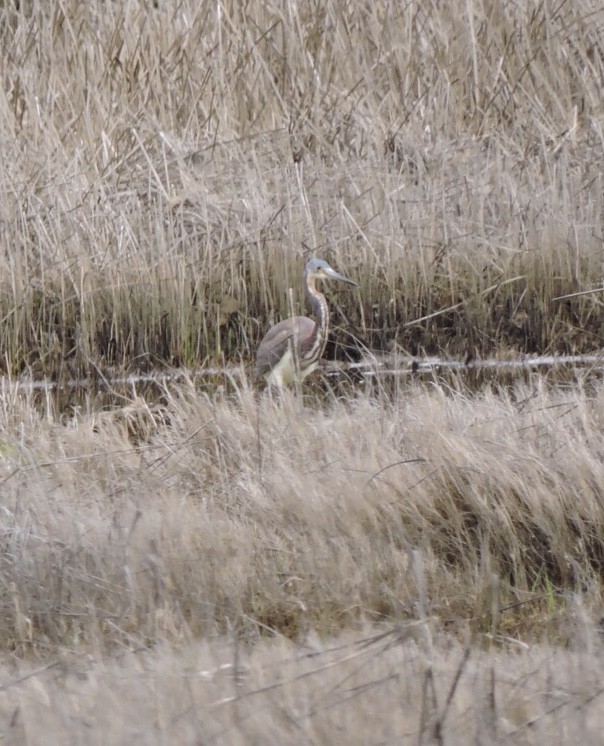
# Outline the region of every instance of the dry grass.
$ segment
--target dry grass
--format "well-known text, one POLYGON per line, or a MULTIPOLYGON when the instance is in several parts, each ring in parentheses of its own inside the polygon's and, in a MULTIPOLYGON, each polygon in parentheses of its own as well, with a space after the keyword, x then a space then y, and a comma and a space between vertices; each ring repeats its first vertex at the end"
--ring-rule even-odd
POLYGON ((573 743, 579 727, 587 744, 600 735, 602 576, 604 537, 602 431, 604 427, 604 387, 554 393, 535 378, 534 386, 469 398, 414 384, 393 401, 364 395, 317 405, 286 394, 277 402, 241 386, 235 397, 210 399, 187 386, 164 392, 164 404, 151 407, 140 398, 116 410, 55 418, 30 406, 24 393, 3 396, 2 493, 0 572, 0 641, 5 654, 5 688, 0 698, 8 734, 22 734, 25 743, 39 743, 43 732, 80 734, 92 727, 112 742, 169 738, 193 744, 200 728, 216 742, 248 742, 252 736, 274 743, 330 740, 344 733, 348 743, 389 742, 404 733, 414 742, 464 743, 477 728, 488 742, 538 743, 555 733, 555 743, 573 743), (222 664, 244 667, 240 678, 222 664), (44 669, 22 682, 20 678, 41 665, 44 669))
MULTIPOLYGON (((251 391, 244 376, 209 395, 186 384, 167 387, 155 400, 130 393, 101 408, 98 400, 47 400, 3 379, 0 400, 0 649, 3 660, 0 706, 6 739, 30 743, 106 734, 109 742, 197 742, 287 742, 412 743, 597 743, 600 736, 604 542, 604 388, 599 382, 554 388, 530 372, 523 384, 469 394, 466 386, 436 380, 384 389, 286 393, 277 400, 251 391)), ((604 11, 598 2, 326 2, 312 10, 307 3, 260 2, 78 2, 71 0, 0 2, 0 348, 7 373, 60 376, 224 359, 248 361, 269 320, 288 314, 287 287, 297 286, 305 242, 362 286, 358 295, 330 295, 334 319, 375 348, 454 354, 587 351, 602 347, 601 293, 579 293, 602 285, 604 11)))
POLYGON ((598 293, 560 302, 553 297, 602 285, 602 77, 604 73, 604 12, 595 0, 580 3, 416 2, 329 2, 314 10, 298 3, 176 2, 158 4, 30 0, 17 4, 1 4, 0 65, 2 72, 0 207, 0 346, 10 372, 81 373, 94 364, 144 367, 166 361, 190 364, 224 355, 247 359, 271 316, 287 313, 287 286, 298 284, 304 241, 362 283, 358 302, 347 297, 340 323, 349 324, 374 348, 398 344, 412 351, 489 352, 502 347, 541 352, 595 349, 601 345, 602 309, 598 293), (402 324, 450 306, 457 308, 428 322, 407 327, 402 324))
POLYGON ((603 726, 601 656, 586 648, 566 652, 541 646, 504 653, 475 651, 431 635, 425 626, 401 627, 391 632, 347 635, 326 648, 317 645, 301 648, 283 640, 264 641, 248 651, 227 638, 187 645, 177 652, 162 648, 152 651, 140 650, 100 661, 88 656, 63 656, 47 669, 30 668, 18 678, 8 669, 1 671, 0 711, 3 723, 0 731, 9 743, 47 743, 51 733, 55 742, 130 744, 200 744, 287 744, 344 742, 348 744, 444 744, 461 746, 470 743, 600 745, 603 726))
POLYGON ((493 632, 567 641, 567 605, 576 593, 596 616, 601 612, 604 538, 602 431, 604 427, 604 390, 551 393, 536 381, 534 387, 516 389, 512 395, 487 393, 470 398, 414 385, 393 402, 363 396, 314 407, 286 394, 278 402, 242 387, 235 398, 214 401, 185 387, 166 393, 166 404, 152 408, 140 398, 118 410, 47 421, 15 394, 3 413, 3 549, 0 559, 8 612, 0 621, 0 640, 21 642, 20 613, 27 619, 31 646, 62 643, 91 645, 211 635, 233 626, 254 636, 266 628, 297 639, 312 628, 328 636, 357 621, 437 616, 452 632, 493 632))

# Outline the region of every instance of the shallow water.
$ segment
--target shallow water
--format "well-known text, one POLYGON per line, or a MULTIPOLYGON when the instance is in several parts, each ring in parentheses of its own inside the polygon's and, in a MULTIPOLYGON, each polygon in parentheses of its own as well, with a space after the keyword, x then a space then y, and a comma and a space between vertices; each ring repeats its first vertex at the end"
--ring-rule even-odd
POLYGON ((442 371, 463 371, 484 370, 488 369, 506 371, 512 369, 528 370, 541 368, 545 369, 561 366, 583 368, 600 369, 604 368, 604 354, 588 354, 584 355, 568 355, 526 356, 505 360, 498 358, 493 358, 464 361, 433 357, 427 358, 376 358, 375 363, 369 365, 365 362, 348 364, 343 368, 347 370, 358 369, 366 375, 411 375, 416 373, 442 371))
MULTIPOLYGON (((505 360, 494 358, 466 361, 433 357, 422 358, 383 356, 352 363, 332 361, 324 362, 323 373, 329 377, 336 377, 342 374, 351 374, 358 378, 403 377, 425 374, 468 373, 491 371, 504 373, 564 368, 579 371, 594 372, 604 370, 604 354, 524 356, 505 360)), ((236 384, 246 379, 246 370, 240 365, 235 366, 164 370, 143 374, 126 374, 107 371, 105 375, 76 379, 72 378, 63 380, 34 379, 26 377, 0 377, 0 394, 31 391, 46 392, 65 392, 83 390, 92 393, 109 393, 113 390, 136 389, 140 387, 162 388, 169 384, 188 381, 197 385, 215 387, 220 382, 236 384)))

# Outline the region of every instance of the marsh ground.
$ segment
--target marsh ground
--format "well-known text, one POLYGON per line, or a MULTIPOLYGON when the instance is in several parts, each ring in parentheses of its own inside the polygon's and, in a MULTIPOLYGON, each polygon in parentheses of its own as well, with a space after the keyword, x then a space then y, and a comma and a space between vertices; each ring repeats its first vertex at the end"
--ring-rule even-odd
POLYGON ((32 0, 0 6, 0 148, 0 347, 2 351, 0 557, 1 726, 8 742, 43 743, 50 733, 63 742, 384 743, 599 743, 601 732, 604 529, 604 389, 598 379, 577 371, 563 380, 528 371, 519 381, 494 377, 468 384, 463 374, 384 384, 310 382, 301 393, 272 398, 253 389, 244 371, 266 326, 299 302, 298 284, 307 246, 361 284, 358 293, 329 289, 334 331, 330 355, 358 354, 358 349, 457 357, 598 351, 602 346, 602 263, 604 12, 598 3, 408 2, 247 3, 226 2, 110 3, 32 0), (107 373, 226 362, 244 370, 211 390, 182 380, 149 396, 135 386, 107 393, 107 373), (99 388, 75 397, 33 394, 19 376, 55 378, 94 376, 99 388))

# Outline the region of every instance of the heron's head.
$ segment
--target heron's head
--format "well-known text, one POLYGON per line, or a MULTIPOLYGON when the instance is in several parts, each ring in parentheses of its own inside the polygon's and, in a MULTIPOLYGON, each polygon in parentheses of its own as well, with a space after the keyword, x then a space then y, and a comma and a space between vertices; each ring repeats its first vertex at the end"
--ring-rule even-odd
POLYGON ((308 261, 305 268, 305 275, 310 279, 323 279, 321 280, 334 279, 339 280, 353 286, 358 287, 357 283, 347 278, 334 270, 325 260, 313 258, 308 261))

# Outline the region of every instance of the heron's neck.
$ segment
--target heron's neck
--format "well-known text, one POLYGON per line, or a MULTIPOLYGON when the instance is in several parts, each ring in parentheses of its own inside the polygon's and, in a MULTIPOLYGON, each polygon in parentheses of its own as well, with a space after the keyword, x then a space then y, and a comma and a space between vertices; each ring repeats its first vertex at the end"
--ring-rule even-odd
POLYGON ((311 277, 307 279, 306 288, 306 295, 316 320, 315 335, 319 334, 323 342, 321 352, 322 356, 327 340, 329 321, 329 313, 326 298, 316 287, 315 279, 311 277))

